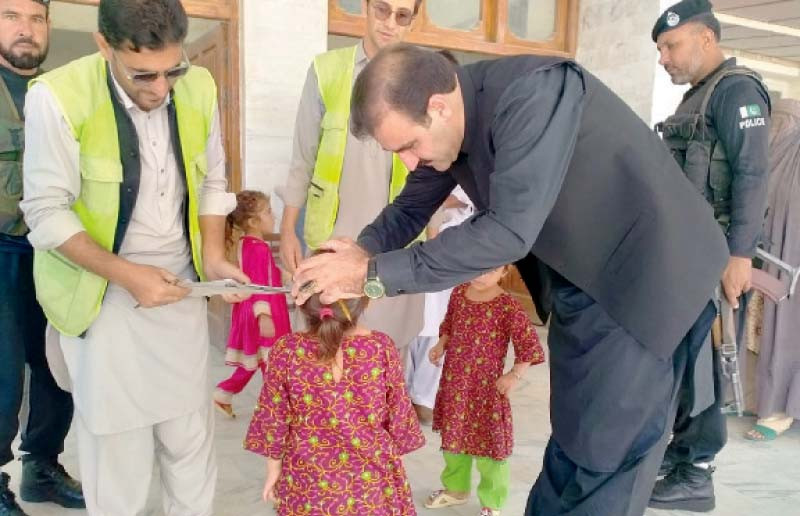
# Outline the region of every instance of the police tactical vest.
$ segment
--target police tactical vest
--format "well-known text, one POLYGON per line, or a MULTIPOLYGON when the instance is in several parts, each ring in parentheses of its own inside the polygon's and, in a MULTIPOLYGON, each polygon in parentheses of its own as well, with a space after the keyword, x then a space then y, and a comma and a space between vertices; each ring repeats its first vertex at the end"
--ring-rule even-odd
POLYGON ((15 236, 24 236, 29 231, 23 219, 19 206, 22 196, 22 160, 24 148, 24 123, 15 105, 10 92, 4 81, 0 77, 0 233, 15 236))
MULTIPOLYGON (((304 238, 307 246, 314 250, 331 237, 337 216, 339 204, 339 188, 349 128, 350 106, 356 52, 357 46, 352 46, 327 52, 316 57, 314 63, 320 95, 325 107, 325 112, 321 124, 321 133, 313 176, 309 186, 304 223, 304 238)), ((398 195, 404 186, 408 170, 399 158, 397 154, 393 154, 393 164, 388 198, 390 203, 398 195)), ((363 173, 375 173, 372 171, 363 171, 363 173)))
POLYGON ((656 126, 656 131, 661 132, 664 141, 688 178, 713 207, 715 219, 726 229, 730 221, 732 173, 724 147, 720 143, 715 129, 707 123, 706 116, 708 105, 718 84, 727 77, 737 75, 748 76, 757 81, 766 94, 766 89, 759 74, 745 67, 735 66, 721 69, 678 107, 675 114, 656 126))
MULTIPOLYGON (((134 207, 138 193, 138 176, 141 166, 138 143, 132 123, 112 90, 113 86, 105 61, 99 53, 78 60, 33 80, 45 84, 54 95, 73 136, 80 146, 79 164, 81 177, 81 192, 72 207, 89 236, 106 251, 117 252, 134 207)), ((187 74, 175 83, 169 107, 170 127, 176 160, 185 180, 188 201, 184 207, 187 232, 190 240, 193 264, 199 277, 203 279, 202 246, 199 224, 199 193, 208 169, 206 148, 212 122, 217 106, 217 89, 209 71, 193 65, 187 74)), ((80 267, 57 251, 36 251, 34 260, 34 277, 38 300, 51 324, 65 335, 78 336, 87 330, 99 313, 108 281, 80 267)))

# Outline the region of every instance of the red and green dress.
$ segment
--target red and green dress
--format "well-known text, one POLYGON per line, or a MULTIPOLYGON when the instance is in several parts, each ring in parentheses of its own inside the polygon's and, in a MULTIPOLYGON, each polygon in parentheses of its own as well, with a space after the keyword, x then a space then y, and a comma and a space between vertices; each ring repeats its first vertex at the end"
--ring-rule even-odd
POLYGON ((444 365, 434 410, 433 429, 441 433, 443 451, 501 460, 505 460, 513 450, 512 414, 509 399, 497 391, 495 383, 503 374, 509 343, 513 343, 516 363, 538 364, 544 361, 544 354, 533 325, 520 304, 506 292, 489 301, 477 302, 466 298, 467 285, 462 285, 453 290, 445 318, 440 327, 440 336, 449 336, 445 349, 444 365))

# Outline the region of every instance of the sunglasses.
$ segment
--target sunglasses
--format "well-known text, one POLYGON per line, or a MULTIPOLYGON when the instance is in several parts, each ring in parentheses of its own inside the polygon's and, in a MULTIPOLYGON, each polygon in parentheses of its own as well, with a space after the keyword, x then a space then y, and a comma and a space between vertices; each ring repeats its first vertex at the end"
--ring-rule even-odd
POLYGON ((397 25, 404 27, 410 25, 415 17, 415 15, 411 10, 404 8, 393 10, 391 6, 385 2, 378 1, 368 3, 372 8, 376 18, 380 21, 386 21, 393 14, 397 25))
POLYGON ((132 72, 119 58, 115 52, 114 57, 124 73, 124 76, 130 81, 135 83, 144 84, 153 83, 162 75, 168 82, 173 82, 187 74, 191 66, 191 64, 184 50, 183 52, 182 63, 177 66, 162 72, 132 72))

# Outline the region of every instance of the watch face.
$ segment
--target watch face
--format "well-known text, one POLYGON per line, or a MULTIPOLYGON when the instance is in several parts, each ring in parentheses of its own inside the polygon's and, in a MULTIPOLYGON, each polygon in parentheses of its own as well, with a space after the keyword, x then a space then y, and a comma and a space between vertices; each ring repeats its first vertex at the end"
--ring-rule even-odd
POLYGON ((365 283, 364 288, 364 293, 368 298, 373 299, 377 299, 381 297, 385 294, 385 289, 383 285, 380 281, 374 280, 370 280, 365 283))

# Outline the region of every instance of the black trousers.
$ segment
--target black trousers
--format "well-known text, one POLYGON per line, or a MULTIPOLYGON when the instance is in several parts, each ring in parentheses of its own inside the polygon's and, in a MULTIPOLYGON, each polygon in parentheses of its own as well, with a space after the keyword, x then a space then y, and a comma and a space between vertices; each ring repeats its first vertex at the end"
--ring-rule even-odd
POLYGON ((677 410, 679 388, 691 377, 686 377, 687 364, 692 360, 691 350, 696 349, 708 333, 715 314, 715 307, 710 301, 669 360, 661 359, 638 343, 590 298, 578 288, 562 283, 553 287, 553 312, 549 337, 551 373, 551 418, 553 433, 547 447, 541 472, 530 493, 525 515, 564 516, 641 516, 646 509, 667 444, 677 410))
POLYGON ((690 386, 683 386, 679 394, 679 401, 675 423, 673 431, 674 435, 665 453, 665 459, 674 464, 681 463, 694 463, 711 462, 719 451, 723 448, 727 440, 726 416, 721 411, 724 400, 724 385, 719 353, 715 348, 713 352, 714 403, 706 409, 694 417, 690 417, 693 403, 693 398, 690 386))
MULTIPOLYGON (((727 442, 727 416, 721 412, 726 396, 727 383, 723 375, 719 350, 713 349, 713 360, 714 403, 702 412, 690 418, 693 402, 691 389, 687 387, 682 388, 679 395, 679 402, 675 424, 673 430, 674 434, 664 458, 674 464, 681 463, 711 463, 727 442)), ((736 312, 737 320, 737 336, 742 335, 745 327, 746 308, 751 295, 746 293, 740 299, 740 309, 736 312)), ((743 339, 739 339, 739 344, 743 346, 743 339)))
POLYGON ((33 254, 8 252, 0 250, 0 338, 0 467, 14 459, 11 446, 19 428, 19 412, 22 405, 25 364, 30 366, 29 412, 26 426, 22 430, 20 450, 36 457, 53 458, 60 454, 72 420, 73 404, 71 395, 58 387, 48 367, 45 355, 45 317, 35 298, 32 270, 33 254))

